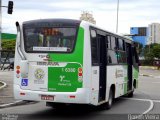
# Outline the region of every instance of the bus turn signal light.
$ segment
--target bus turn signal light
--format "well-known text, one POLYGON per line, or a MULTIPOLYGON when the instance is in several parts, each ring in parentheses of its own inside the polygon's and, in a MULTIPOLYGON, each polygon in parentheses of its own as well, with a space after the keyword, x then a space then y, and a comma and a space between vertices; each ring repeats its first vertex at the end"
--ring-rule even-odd
POLYGON ((20 95, 24 95, 26 94, 21 92, 20 95))
POLYGON ((20 70, 17 70, 16 73, 19 74, 20 72, 20 70))
POLYGON ((20 66, 16 66, 16 69, 20 69, 20 66))
POLYGON ((78 68, 78 72, 81 73, 82 73, 82 68, 78 68))

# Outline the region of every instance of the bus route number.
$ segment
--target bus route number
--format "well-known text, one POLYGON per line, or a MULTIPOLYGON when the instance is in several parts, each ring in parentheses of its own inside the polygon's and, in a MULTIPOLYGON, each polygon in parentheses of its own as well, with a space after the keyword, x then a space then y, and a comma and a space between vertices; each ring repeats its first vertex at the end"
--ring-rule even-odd
POLYGON ((74 68, 62 68, 62 71, 65 72, 76 72, 76 69, 74 68))

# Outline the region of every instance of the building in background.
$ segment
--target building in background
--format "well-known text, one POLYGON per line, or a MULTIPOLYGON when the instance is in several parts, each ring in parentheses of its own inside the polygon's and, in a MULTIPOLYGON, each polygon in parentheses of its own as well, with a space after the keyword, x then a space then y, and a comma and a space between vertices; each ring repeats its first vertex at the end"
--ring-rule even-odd
POLYGON ((160 24, 158 23, 153 23, 148 25, 150 26, 147 28, 149 28, 148 31, 148 36, 147 43, 148 45, 153 43, 157 43, 160 44, 160 24))
POLYGON ((81 14, 80 20, 83 20, 91 23, 96 24, 96 21, 94 19, 92 14, 86 11, 82 11, 84 12, 81 14))
POLYGON ((131 27, 130 29, 130 33, 133 40, 133 41, 141 43, 144 47, 145 46, 147 42, 147 36, 148 38, 147 34, 148 28, 146 27, 131 27))

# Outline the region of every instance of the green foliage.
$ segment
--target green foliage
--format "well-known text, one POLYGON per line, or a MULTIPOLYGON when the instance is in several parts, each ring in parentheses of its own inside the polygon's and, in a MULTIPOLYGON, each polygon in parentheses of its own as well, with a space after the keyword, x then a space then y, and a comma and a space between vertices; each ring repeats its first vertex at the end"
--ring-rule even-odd
POLYGON ((15 40, 16 38, 16 34, 4 33, 1 34, 2 40, 15 40))
POLYGON ((15 45, 16 41, 14 40, 2 40, 2 50, 15 50, 15 45))
POLYGON ((160 60, 160 44, 154 43, 156 44, 146 45, 144 48, 144 57, 145 59, 144 64, 147 65, 153 65, 153 61, 156 59, 160 60))
POLYGON ((16 34, 4 33, 1 34, 2 42, 2 50, 15 50, 15 44, 16 38, 16 34))
POLYGON ((155 58, 160 59, 160 44, 155 44, 157 45, 153 46, 153 50, 152 50, 155 58))

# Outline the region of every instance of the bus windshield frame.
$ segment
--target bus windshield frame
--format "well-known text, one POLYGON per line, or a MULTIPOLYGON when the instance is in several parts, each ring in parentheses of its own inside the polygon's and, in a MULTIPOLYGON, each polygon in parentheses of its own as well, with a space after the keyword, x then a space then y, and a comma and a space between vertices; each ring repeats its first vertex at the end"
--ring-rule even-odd
POLYGON ((77 26, 55 26, 51 24, 51 25, 44 26, 42 23, 42 25, 38 24, 39 25, 34 24, 33 26, 30 24, 23 24, 23 32, 24 44, 24 48, 26 53, 71 53, 74 51, 76 42, 77 40, 78 28, 79 28, 78 24, 77 26), (70 43, 70 45, 64 45, 64 43, 70 43), (52 42, 52 44, 49 44, 46 41, 50 41, 50 43, 52 42), (35 41, 37 42, 36 45, 34 45, 35 41), (41 44, 39 44, 39 41, 41 41, 41 44), (33 43, 32 40, 35 40, 33 43), (31 41, 30 43, 27 41, 31 41), (42 43, 43 40, 45 43, 44 42, 42 43), (66 33, 66 37, 65 35, 66 33))

